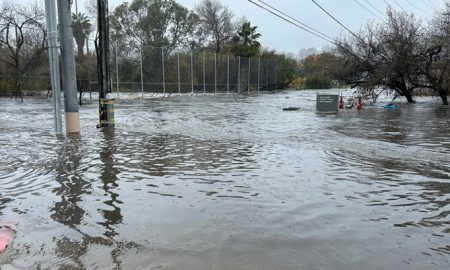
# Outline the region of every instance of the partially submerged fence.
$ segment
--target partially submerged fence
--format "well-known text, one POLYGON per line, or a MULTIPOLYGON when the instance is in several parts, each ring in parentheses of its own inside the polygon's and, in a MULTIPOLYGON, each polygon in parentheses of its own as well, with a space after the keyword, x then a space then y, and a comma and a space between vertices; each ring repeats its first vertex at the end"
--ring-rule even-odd
MULTIPOLYGON (((211 93, 256 92, 277 89, 277 64, 275 60, 271 59, 242 57, 215 53, 204 49, 200 50, 190 50, 176 49, 169 51, 164 48, 150 47, 143 47, 133 50, 122 50, 112 46, 113 48, 110 54, 110 69, 111 87, 113 94, 122 92, 143 94, 148 93, 211 93)), ((97 92, 98 87, 95 55, 91 53, 81 57, 77 56, 77 83, 79 91, 88 92, 97 92)), ((39 68, 46 73, 31 77, 26 77, 26 83, 22 85, 24 90, 37 90, 48 91, 50 87, 48 68, 48 63, 39 63, 47 66, 39 68)), ((2 76, 0 72, 0 92, 11 92, 15 85, 15 76, 2 76)))

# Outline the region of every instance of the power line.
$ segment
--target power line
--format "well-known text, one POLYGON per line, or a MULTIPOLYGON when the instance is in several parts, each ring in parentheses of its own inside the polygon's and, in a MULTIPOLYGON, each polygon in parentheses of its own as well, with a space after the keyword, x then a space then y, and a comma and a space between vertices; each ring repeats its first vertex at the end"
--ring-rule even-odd
POLYGON ((428 1, 422 0, 423 2, 433 9, 436 9, 436 5, 435 7, 434 4, 432 2, 428 1))
POLYGON ((331 40, 333 40, 335 39, 331 37, 326 34, 323 33, 305 24, 298 20, 283 12, 271 5, 261 0, 257 0, 257 1, 262 3, 267 6, 281 14, 294 21, 309 29, 326 37, 331 40))
POLYGON ((319 4, 314 0, 310 0, 323 11, 330 17, 346 30, 354 36, 358 38, 359 38, 358 36, 343 24, 338 20, 331 14, 319 4))
POLYGON ((385 21, 376 14, 369 9, 365 6, 361 4, 358 0, 352 0, 368 12, 380 20, 385 21))
POLYGON ((248 0, 248 1, 257 6, 280 18, 285 21, 299 28, 316 36, 324 40, 333 44, 336 44, 334 40, 329 40, 329 39, 314 32, 292 21, 287 19, 271 10, 270 10, 263 6, 257 3, 252 0, 248 0))
POLYGON ((383 16, 386 15, 375 6, 367 0, 364 0, 367 4, 371 6, 372 8, 378 12, 383 16))
POLYGON ((404 12, 407 13, 405 9, 395 0, 393 0, 396 5, 404 12))
POLYGON ((409 0, 406 0, 407 3, 409 3, 409 5, 422 12, 425 14, 427 13, 425 11, 414 4, 409 0))

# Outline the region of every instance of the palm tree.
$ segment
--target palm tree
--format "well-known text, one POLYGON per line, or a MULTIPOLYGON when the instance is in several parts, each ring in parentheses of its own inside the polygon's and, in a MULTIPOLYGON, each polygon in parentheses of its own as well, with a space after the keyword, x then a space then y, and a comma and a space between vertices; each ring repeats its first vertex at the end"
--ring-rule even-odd
POLYGON ((83 55, 83 50, 86 39, 89 35, 91 32, 92 25, 90 21, 86 15, 80 12, 78 13, 73 13, 72 15, 73 27, 73 33, 75 40, 77 44, 78 55, 83 55))
POLYGON ((244 22, 241 29, 233 39, 235 46, 235 53, 240 56, 247 57, 252 57, 258 55, 259 51, 260 51, 261 45, 258 40, 261 36, 261 34, 256 32, 257 26, 251 26, 250 22, 244 22))

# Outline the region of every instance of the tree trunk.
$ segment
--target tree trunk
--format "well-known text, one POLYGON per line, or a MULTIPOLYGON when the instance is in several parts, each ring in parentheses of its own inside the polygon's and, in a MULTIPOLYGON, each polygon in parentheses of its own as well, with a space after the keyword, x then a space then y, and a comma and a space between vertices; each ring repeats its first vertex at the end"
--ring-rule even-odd
POLYGON ((413 104, 417 103, 416 102, 413 98, 410 92, 409 91, 405 91, 405 93, 404 93, 406 100, 407 98, 408 103, 413 104))
POLYGON ((444 105, 448 105, 447 91, 443 90, 445 89, 440 89, 439 92, 439 94, 441 98, 444 105))

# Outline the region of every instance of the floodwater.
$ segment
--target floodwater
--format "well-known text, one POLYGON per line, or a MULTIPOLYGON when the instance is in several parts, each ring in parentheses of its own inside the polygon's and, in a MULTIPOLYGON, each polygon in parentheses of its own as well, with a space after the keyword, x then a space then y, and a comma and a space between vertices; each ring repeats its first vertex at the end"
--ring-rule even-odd
POLYGON ((10 244, 0 256, 1 269, 159 269, 225 270, 280 269, 450 269, 450 108, 440 105, 437 100, 424 100, 415 105, 401 104, 399 109, 385 110, 379 102, 360 111, 345 110, 336 115, 319 115, 315 113, 315 92, 305 91, 250 96, 221 94, 213 95, 178 96, 140 100, 120 100, 116 106, 116 128, 112 130, 97 130, 97 104, 93 101, 81 107, 82 135, 58 138, 53 135, 51 104, 48 100, 28 99, 22 104, 6 99, 0 99, 0 231, 10 244), (301 106, 299 111, 281 111, 288 106, 301 106))

